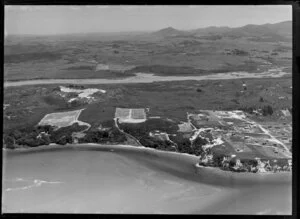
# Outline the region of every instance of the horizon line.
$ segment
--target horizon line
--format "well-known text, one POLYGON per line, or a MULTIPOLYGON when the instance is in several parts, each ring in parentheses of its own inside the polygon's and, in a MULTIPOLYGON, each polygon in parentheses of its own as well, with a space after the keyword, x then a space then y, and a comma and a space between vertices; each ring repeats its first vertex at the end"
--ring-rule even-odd
POLYGON ((178 29, 171 26, 168 26, 160 29, 152 30, 141 30, 117 31, 97 32, 84 32, 64 33, 60 33, 54 34, 56 33, 50 34, 33 34, 29 33, 17 34, 19 33, 11 34, 7 33, 6 37, 11 36, 39 36, 43 37, 50 36, 59 36, 74 35, 78 35, 83 34, 81 35, 88 34, 111 34, 124 33, 122 34, 128 33, 126 34, 135 33, 146 33, 157 32, 164 29, 171 28, 172 28, 179 31, 185 31, 190 32, 195 30, 208 28, 211 27, 222 28, 222 27, 234 29, 235 28, 240 28, 249 25, 254 25, 259 26, 271 24, 275 24, 287 22, 292 22, 292 20, 285 20, 280 22, 270 23, 256 24, 250 23, 240 26, 235 27, 223 26, 215 26, 213 25, 202 27, 191 29, 178 29))

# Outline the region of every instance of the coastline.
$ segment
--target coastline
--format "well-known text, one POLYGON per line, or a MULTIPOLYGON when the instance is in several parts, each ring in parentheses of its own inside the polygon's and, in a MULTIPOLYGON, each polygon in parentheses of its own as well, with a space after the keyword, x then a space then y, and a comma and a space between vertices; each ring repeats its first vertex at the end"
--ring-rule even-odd
POLYGON ((49 145, 45 145, 37 147, 26 147, 14 149, 8 149, 2 148, 3 152, 9 154, 21 154, 43 152, 61 150, 71 150, 69 149, 78 150, 95 150, 99 149, 108 152, 127 152, 145 153, 148 155, 157 156, 163 158, 171 159, 175 159, 175 163, 180 160, 186 162, 194 168, 194 172, 201 175, 204 171, 205 173, 210 172, 217 175, 229 177, 240 177, 251 179, 252 177, 257 179, 262 178, 274 176, 286 176, 286 179, 292 176, 292 171, 280 172, 269 172, 261 173, 243 172, 225 171, 218 167, 212 167, 199 165, 199 156, 189 154, 185 153, 181 153, 170 151, 163 151, 152 148, 142 146, 138 146, 121 144, 98 144, 94 143, 74 144, 59 145, 52 143, 49 145))
MULTIPOLYGON (((139 148, 127 145, 104 145, 90 144, 88 145, 74 145, 51 147, 44 149, 32 150, 27 154, 28 150, 19 150, 16 155, 7 157, 5 164, 5 178, 11 180, 17 177, 30 180, 38 179, 48 182, 57 181, 66 182, 57 186, 58 191, 48 185, 42 186, 33 190, 27 190, 28 194, 34 195, 43 205, 33 204, 26 206, 22 203, 26 201, 26 196, 17 197, 24 192, 6 192, 6 203, 9 208, 5 211, 13 211, 22 208, 27 212, 33 209, 40 211, 45 206, 50 206, 53 212, 70 210, 78 205, 87 207, 82 209, 83 213, 94 213, 100 209, 107 213, 116 213, 121 211, 129 213, 138 207, 135 212, 147 213, 160 211, 164 213, 189 213, 193 214, 230 213, 234 212, 241 213, 247 213, 260 212, 262 207, 271 208, 274 200, 277 207, 272 207, 277 211, 283 211, 288 214, 290 210, 286 206, 290 204, 291 184, 291 174, 272 174, 267 176, 263 174, 243 174, 223 171, 216 168, 204 167, 195 168, 195 161, 199 159, 195 156, 154 150, 149 148, 139 148), (61 191, 69 193, 64 202, 53 203, 61 191), (127 210, 122 207, 128 203, 140 203, 133 205, 129 204, 127 210), (115 206, 110 208, 111 204, 107 200, 115 201, 115 206), (92 200, 95 205, 84 205, 92 200), (23 200, 19 205, 14 202, 19 199, 23 200), (83 195, 83 191, 88 191, 88 195, 83 195), (160 210, 156 203, 150 200, 157 200, 160 210), (256 199, 254 207, 250 204, 256 199), (170 206, 174 206, 174 210, 170 211, 170 206), (249 208, 243 208, 244 205, 253 207, 249 208), (240 206, 235 207, 236 200, 240 206), (257 195, 263 196, 257 200, 257 195), (45 192, 49 193, 46 199, 45 192), (83 173, 86 178, 82 179, 83 173), (281 199, 277 200, 278 194, 281 199), (53 147, 57 149, 52 151, 53 147)), ((13 188, 12 184, 6 184, 6 188, 13 188)))

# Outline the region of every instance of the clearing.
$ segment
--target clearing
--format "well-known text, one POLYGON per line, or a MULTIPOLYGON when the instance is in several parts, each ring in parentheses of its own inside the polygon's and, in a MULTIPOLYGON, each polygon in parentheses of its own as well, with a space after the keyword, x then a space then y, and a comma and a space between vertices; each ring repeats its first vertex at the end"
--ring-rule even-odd
POLYGON ((49 125, 57 127, 57 129, 64 127, 70 126, 75 123, 77 123, 80 125, 84 125, 90 127, 90 125, 89 124, 84 122, 78 121, 78 118, 81 113, 84 109, 79 109, 81 110, 68 111, 66 112, 52 113, 45 115, 43 119, 37 124, 40 126, 49 125))
POLYGON ((119 108, 116 108, 115 117, 119 119, 119 123, 138 123, 145 122, 146 120, 146 116, 145 109, 140 108, 138 109, 119 108))

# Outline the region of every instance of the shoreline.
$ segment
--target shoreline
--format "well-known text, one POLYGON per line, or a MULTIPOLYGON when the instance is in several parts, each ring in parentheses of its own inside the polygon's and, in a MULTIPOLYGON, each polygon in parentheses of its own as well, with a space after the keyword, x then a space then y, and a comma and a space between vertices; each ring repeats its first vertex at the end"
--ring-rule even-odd
MULTIPOLYGON (((117 209, 124 210, 123 206, 129 202, 143 213, 147 213, 150 209, 156 211, 156 203, 148 208, 147 203, 156 200, 164 213, 170 213, 169 207, 174 206, 174 212, 179 214, 187 212, 192 214, 232 212, 243 213, 259 212, 262 204, 269 209, 275 199, 281 210, 286 210, 290 203, 291 189, 291 174, 272 174, 267 176, 262 174, 240 174, 219 170, 215 168, 196 168, 194 164, 198 157, 194 156, 177 154, 149 149, 138 148, 127 145, 104 145, 91 144, 87 145, 67 145, 64 150, 59 150, 65 146, 59 146, 53 152, 49 146, 48 150, 37 149, 41 152, 24 154, 20 152, 13 156, 8 157, 4 173, 6 179, 15 179, 19 178, 33 180, 38 179, 50 182, 55 181, 68 182, 56 189, 45 184, 39 189, 27 191, 41 200, 36 202, 52 207, 53 211, 72 209, 79 204, 76 200, 80 201, 80 206, 88 206, 83 209, 84 213, 94 213, 101 206, 104 212, 117 209), (62 191, 64 196, 60 199, 65 201, 53 205, 62 191), (110 208, 110 204, 107 199, 118 203, 114 209, 110 208), (251 206, 254 199, 256 204, 251 208, 241 208, 243 204, 251 206), (185 203, 188 204, 181 209, 177 206, 185 203), (82 176, 84 182, 86 187, 82 188, 82 176), (96 205, 86 205, 91 201, 96 205), (68 191, 71 195, 66 196, 68 191), (144 205, 146 209, 141 210, 144 205), (49 192, 49 197, 45 196, 49 192), (236 202, 239 206, 235 207, 236 202), (263 196, 257 199, 259 195, 263 196)), ((5 192, 7 204, 11 211, 20 209, 19 198, 25 202, 29 200, 24 192, 5 192)), ((40 209, 35 202, 22 209, 40 209)), ((15 188, 10 184, 6 184, 4 188, 15 188)), ((271 207, 278 211, 277 207, 271 207)), ((129 208, 125 212, 130 213, 129 208)))
POLYGON ((73 149, 101 149, 106 150, 112 152, 116 151, 127 152, 139 152, 150 153, 150 155, 155 155, 159 156, 172 157, 176 159, 188 159, 193 162, 193 165, 197 173, 202 171, 206 172, 211 171, 215 173, 233 176, 258 176, 262 177, 267 176, 273 176, 284 175, 288 176, 292 174, 292 171, 272 172, 259 172, 255 173, 249 172, 236 172, 228 170, 223 170, 219 167, 215 167, 205 166, 199 165, 199 156, 189 154, 170 151, 163 151, 152 148, 142 146, 138 146, 121 144, 100 144, 94 143, 72 144, 60 145, 52 143, 50 145, 46 145, 35 147, 27 147, 12 149, 2 148, 3 152, 8 154, 44 152, 51 151, 66 149, 66 150, 73 149))

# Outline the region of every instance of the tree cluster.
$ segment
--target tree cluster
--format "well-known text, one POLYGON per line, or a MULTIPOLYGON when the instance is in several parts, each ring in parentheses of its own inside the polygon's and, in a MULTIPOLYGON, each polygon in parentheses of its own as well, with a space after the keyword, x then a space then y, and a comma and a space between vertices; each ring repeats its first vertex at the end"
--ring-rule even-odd
POLYGON ((105 143, 109 142, 116 143, 124 143, 127 139, 125 135, 116 128, 112 128, 108 130, 100 130, 94 129, 86 132, 86 135, 82 138, 79 139, 79 143, 105 143))
POLYGON ((64 145, 68 143, 72 143, 72 132, 78 132, 84 130, 87 126, 81 126, 77 123, 75 123, 70 126, 60 128, 55 130, 53 126, 47 125, 45 126, 27 127, 13 130, 4 136, 4 142, 8 148, 14 148, 19 145, 24 146, 35 147, 43 145, 49 145, 50 143, 54 143, 64 145))

